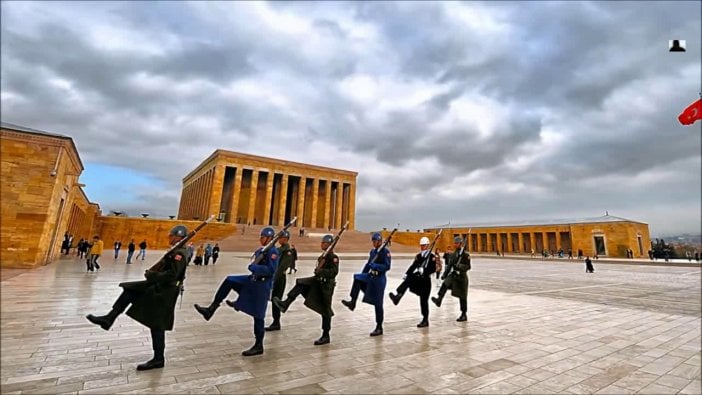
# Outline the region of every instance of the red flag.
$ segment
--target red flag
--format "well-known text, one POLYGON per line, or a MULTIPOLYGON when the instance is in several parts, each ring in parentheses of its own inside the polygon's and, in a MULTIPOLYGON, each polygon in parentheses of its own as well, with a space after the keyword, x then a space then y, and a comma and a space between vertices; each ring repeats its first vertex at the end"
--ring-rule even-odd
POLYGON ((691 125, 696 121, 702 119, 702 99, 699 99, 686 108, 678 117, 680 123, 684 125, 691 125))

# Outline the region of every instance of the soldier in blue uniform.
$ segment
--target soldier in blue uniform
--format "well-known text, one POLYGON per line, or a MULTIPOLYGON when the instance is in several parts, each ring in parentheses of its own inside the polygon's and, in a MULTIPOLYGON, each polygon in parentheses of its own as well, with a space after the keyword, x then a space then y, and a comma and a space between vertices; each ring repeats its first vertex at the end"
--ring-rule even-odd
POLYGON ((375 232, 371 238, 374 248, 370 250, 368 262, 365 265, 361 273, 354 274, 354 280, 350 294, 350 300, 342 300, 341 303, 352 311, 355 309, 358 296, 360 291, 364 291, 363 302, 374 305, 375 309, 376 327, 370 334, 370 336, 378 336, 383 334, 383 330, 382 325, 384 317, 383 303, 386 284, 386 273, 391 267, 391 254, 389 249, 385 248, 379 251, 377 250, 382 244, 382 234, 375 232))
MULTIPOLYGON (((281 312, 285 313, 292 302, 296 299, 298 295, 302 295, 305 299, 304 305, 313 310, 322 316, 322 336, 314 342, 314 345, 322 345, 330 343, 330 338, 331 320, 334 313, 332 309, 332 298, 334 290, 336 284, 335 279, 338 273, 339 267, 339 261, 338 256, 332 251, 322 258, 320 257, 312 277, 301 278, 297 279, 296 284, 288 293, 286 300, 281 300, 278 296, 273 297, 273 303, 281 312)), ((324 251, 332 244, 335 238, 331 235, 326 235, 322 237, 321 248, 324 251)))
MULTIPOLYGON (((159 368, 163 368, 165 363, 164 353, 165 349, 165 331, 173 330, 175 305, 185 276, 187 261, 187 253, 184 247, 173 250, 143 274, 147 280, 126 282, 118 284, 123 288, 123 292, 114 303, 111 311, 103 316, 96 316, 90 313, 86 318, 92 323, 98 325, 105 330, 109 330, 118 316, 127 309, 126 314, 135 320, 150 328, 151 333, 154 356, 151 360, 137 366, 137 370, 147 370, 159 368)), ((169 231, 169 245, 174 245, 187 236, 188 232, 186 227, 182 225, 177 225, 169 231)))
POLYGON ((197 304, 193 306, 207 321, 211 318, 217 309, 232 289, 240 295, 235 301, 225 301, 228 305, 253 317, 254 323, 255 344, 249 349, 242 352, 243 357, 263 354, 263 340, 265 332, 264 325, 264 320, 272 286, 272 280, 278 264, 279 252, 275 246, 264 252, 263 247, 275 237, 275 230, 270 227, 264 227, 260 234, 260 243, 262 247, 258 248, 254 254, 254 260, 263 254, 259 264, 252 263, 248 267, 252 275, 233 275, 226 277, 220 286, 211 304, 207 307, 203 307, 197 304))

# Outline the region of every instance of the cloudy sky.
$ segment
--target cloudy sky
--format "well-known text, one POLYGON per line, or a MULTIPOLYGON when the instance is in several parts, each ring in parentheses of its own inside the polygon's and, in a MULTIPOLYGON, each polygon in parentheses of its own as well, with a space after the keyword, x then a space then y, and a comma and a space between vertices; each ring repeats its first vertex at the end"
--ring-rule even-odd
POLYGON ((701 231, 701 122, 685 127, 677 122, 678 113, 698 98, 701 88, 701 4, 686 2, 446 2, 259 3, 255 2, 1 2, 2 121, 73 137, 86 168, 81 178, 89 198, 104 209, 165 216, 177 213, 182 178, 217 148, 358 171, 357 228, 364 230, 396 225, 413 229, 447 223, 590 217, 609 214, 649 223, 652 235, 701 231), (687 53, 668 53, 670 39, 687 39, 687 53))

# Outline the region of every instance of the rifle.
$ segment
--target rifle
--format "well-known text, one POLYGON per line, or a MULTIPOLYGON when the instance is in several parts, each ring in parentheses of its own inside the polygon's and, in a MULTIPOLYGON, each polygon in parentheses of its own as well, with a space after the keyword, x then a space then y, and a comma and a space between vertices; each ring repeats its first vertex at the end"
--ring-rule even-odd
POLYGON ((294 217, 291 221, 272 238, 261 250, 261 253, 256 256, 256 251, 252 255, 250 264, 260 264, 264 258, 266 254, 265 253, 272 248, 280 237, 282 237, 283 233, 289 229, 296 221, 298 217, 294 217))
POLYGON ((318 258, 318 263, 315 269, 315 273, 321 268, 325 261, 326 256, 333 250, 340 239, 342 235, 347 228, 350 221, 346 221, 346 222, 338 234, 334 238, 330 245, 322 253, 318 258))
POLYGON ((191 239, 205 226, 216 217, 213 215, 199 225, 192 231, 187 235, 171 247, 154 265, 146 271, 161 271, 165 266, 166 262, 165 258, 173 251, 182 247, 191 239))
MULTIPOLYGON (((376 253, 372 259, 367 262, 367 264, 371 264, 375 263, 378 258, 379 254, 379 252, 383 250, 389 243, 390 242, 393 235, 398 229, 394 228, 388 236, 383 242, 376 250, 376 253)), ((373 274, 373 269, 368 272, 372 275, 376 275, 378 274, 373 274)))
POLYGON ((419 270, 421 267, 423 272, 423 268, 426 267, 433 250, 438 239, 442 233, 444 229, 440 229, 440 230, 435 236, 433 240, 428 249, 428 253, 421 266, 414 270, 419 270))

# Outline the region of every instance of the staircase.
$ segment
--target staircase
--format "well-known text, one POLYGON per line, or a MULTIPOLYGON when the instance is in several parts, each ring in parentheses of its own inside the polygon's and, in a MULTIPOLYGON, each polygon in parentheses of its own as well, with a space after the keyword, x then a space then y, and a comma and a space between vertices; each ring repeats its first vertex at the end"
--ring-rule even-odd
MULTIPOLYGON (((259 236, 263 225, 259 225, 243 226, 239 225, 241 227, 234 234, 218 241, 221 251, 252 252, 260 245, 259 236)), ((330 233, 334 235, 339 231, 334 229, 330 232, 323 228, 305 228, 305 236, 299 237, 299 228, 291 228, 291 234, 290 243, 294 245, 299 252, 308 253, 321 252, 320 244, 322 235, 330 233)), ((372 247, 370 239, 370 233, 351 230, 346 230, 334 251, 340 253, 367 253, 372 247)), ((390 246, 391 251, 408 253, 418 251, 418 246, 408 246, 395 243, 390 246)))

